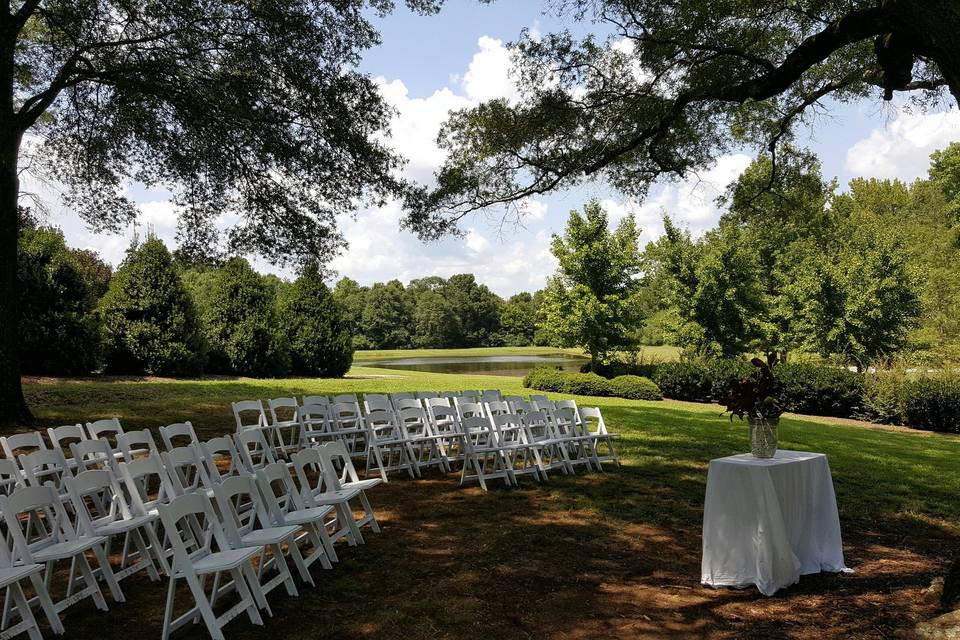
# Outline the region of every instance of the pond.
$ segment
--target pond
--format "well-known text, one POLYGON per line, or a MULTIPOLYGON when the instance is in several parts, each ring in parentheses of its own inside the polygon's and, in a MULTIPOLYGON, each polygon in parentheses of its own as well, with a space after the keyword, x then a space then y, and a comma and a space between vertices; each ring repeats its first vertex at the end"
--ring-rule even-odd
POLYGON ((521 377, 536 366, 545 365, 561 368, 566 371, 578 372, 583 364, 587 363, 590 359, 573 356, 542 356, 507 355, 503 356, 428 357, 393 358, 376 360, 366 360, 355 363, 360 366, 393 369, 409 370, 442 373, 497 375, 521 377))

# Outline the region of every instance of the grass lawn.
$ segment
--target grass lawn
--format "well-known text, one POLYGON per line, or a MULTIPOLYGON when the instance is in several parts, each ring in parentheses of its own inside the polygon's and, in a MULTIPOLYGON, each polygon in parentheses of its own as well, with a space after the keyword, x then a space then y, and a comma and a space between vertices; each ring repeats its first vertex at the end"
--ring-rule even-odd
MULTIPOLYGON (((274 615, 261 629, 239 617, 224 630, 232 640, 343 638, 703 638, 887 638, 939 613, 921 594, 934 576, 943 574, 960 540, 960 438, 785 419, 781 426, 781 447, 828 453, 836 488, 847 562, 855 574, 809 576, 769 599, 752 590, 711 590, 699 585, 702 506, 708 460, 745 450, 747 427, 720 417, 716 406, 579 397, 580 403, 601 406, 608 425, 621 433, 622 470, 569 477, 554 475, 548 485, 527 480, 519 490, 458 488, 456 478, 430 471, 422 481, 397 478, 370 493, 384 532, 366 534, 367 545, 340 551, 341 562, 330 571, 315 570, 317 589, 302 588, 300 598, 271 593, 274 615)), ((191 419, 204 439, 231 429, 230 400, 309 393, 500 388, 509 393, 522 392, 519 379, 489 376, 459 376, 356 367, 346 380, 34 381, 26 385, 29 400, 43 424, 61 424, 117 416, 129 429, 191 419)), ((123 582, 128 602, 112 605, 109 617, 85 603, 65 613, 68 637, 79 640, 159 638, 166 585, 135 576, 123 582)), ((196 627, 177 635, 183 638, 206 637, 196 627)))

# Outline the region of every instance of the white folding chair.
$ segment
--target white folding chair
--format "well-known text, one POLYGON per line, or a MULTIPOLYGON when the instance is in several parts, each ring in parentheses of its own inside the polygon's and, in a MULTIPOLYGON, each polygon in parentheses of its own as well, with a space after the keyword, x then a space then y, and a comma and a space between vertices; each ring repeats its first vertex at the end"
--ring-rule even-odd
POLYGON ((299 405, 295 397, 271 398, 267 402, 270 413, 270 443, 275 451, 275 455, 279 458, 287 458, 300 447, 301 426, 298 413, 299 405), (284 437, 284 431, 288 432, 287 437, 284 437))
POLYGON ((439 393, 431 391, 422 391, 416 393, 416 397, 422 401, 427 399, 439 397, 439 393))
POLYGON ((543 394, 531 394, 529 397, 529 401, 532 403, 540 403, 545 405, 551 402, 547 396, 543 394))
POLYGON ((414 409, 423 410, 424 406, 420 400, 413 398, 401 398, 395 400, 391 399, 394 411, 399 412, 405 409, 414 409))
POLYGON ((417 396, 411 392, 402 392, 398 393, 393 393, 389 394, 389 398, 395 409, 400 409, 396 405, 397 402, 403 400, 418 400, 417 396))
POLYGON ((427 398, 424 402, 428 416, 432 421, 434 418, 434 412, 435 408, 445 408, 454 409, 453 401, 449 398, 436 396, 438 397, 427 398))
POLYGON ((48 428, 47 431, 48 437, 53 448, 58 448, 66 452, 70 450, 69 445, 73 442, 80 442, 89 439, 88 431, 79 423, 72 425, 66 425, 48 428))
POLYGON ((147 428, 142 430, 126 431, 122 434, 118 435, 116 439, 121 458, 125 461, 129 462, 142 455, 160 454, 152 434, 147 428))
POLYGON ((344 537, 351 546, 363 543, 363 538, 354 518, 349 501, 359 494, 359 490, 343 490, 334 484, 330 474, 324 467, 324 462, 318 448, 307 448, 294 455, 292 460, 300 494, 305 506, 312 507, 333 506, 337 519, 328 522, 332 530, 327 533, 332 543, 344 537))
POLYGON ((266 441, 262 431, 258 430, 245 430, 234 435, 237 450, 247 472, 252 475, 259 469, 269 464, 276 462, 273 452, 266 441))
POLYGON ((388 473, 392 471, 407 471, 411 478, 415 478, 417 474, 416 468, 407 446, 399 430, 396 419, 392 412, 377 410, 365 416, 364 420, 367 431, 367 444, 366 471, 368 475, 372 472, 379 473, 384 482, 388 482, 388 473))
POLYGON ((16 460, 12 459, 0 458, 0 494, 4 495, 8 495, 18 488, 26 486, 26 482, 16 460))
POLYGON ((477 416, 468 418, 462 421, 464 459, 460 482, 461 486, 469 481, 477 481, 483 490, 487 491, 487 480, 502 479, 507 486, 516 484, 512 469, 506 456, 500 448, 493 425, 485 418, 477 416))
POLYGON ((161 520, 173 548, 173 564, 169 579, 162 634, 162 640, 167 640, 172 632, 189 623, 202 620, 213 640, 225 640, 221 628, 235 617, 245 611, 252 624, 263 625, 258 608, 267 606, 251 564, 252 559, 258 554, 258 549, 252 548, 235 549, 231 547, 207 497, 200 494, 188 494, 175 498, 171 503, 158 505, 161 520), (173 617, 177 580, 186 580, 195 605, 178 617, 173 617), (218 596, 230 588, 238 593, 240 601, 218 617, 214 610, 218 596), (230 585, 219 587, 219 579, 224 573, 233 577, 230 585), (214 575, 211 595, 207 596, 205 576, 214 575))
POLYGON ((180 423, 176 423, 159 427, 159 433, 164 444, 165 450, 169 450, 179 446, 187 446, 193 444, 199 444, 199 440, 191 421, 180 423), (184 441, 179 440, 184 439, 184 441))
POLYGON ((237 433, 252 429, 267 429, 268 423, 265 411, 261 401, 257 400, 246 400, 231 403, 231 407, 235 418, 237 433))
POLYGON ((183 495, 189 493, 201 493, 209 498, 213 497, 213 484, 208 474, 206 465, 197 445, 190 445, 174 448, 161 454, 164 465, 178 495, 183 495))
POLYGON ((289 471, 284 463, 273 463, 257 471, 257 482, 271 521, 276 526, 300 526, 304 532, 295 539, 297 544, 309 543, 309 553, 302 553, 306 568, 319 561, 324 569, 332 569, 332 563, 339 560, 326 530, 327 523, 335 514, 332 506, 309 507, 304 503, 295 486, 289 471))
POLYGON ((29 579, 34 589, 38 593, 37 597, 45 614, 55 633, 62 634, 64 630, 40 577, 44 570, 44 565, 33 563, 14 566, 6 544, 0 544, 0 587, 5 589, 5 600, 10 603, 5 607, 5 613, 16 614, 20 619, 20 623, 8 624, 8 614, 0 624, 0 638, 11 638, 26 632, 31 640, 42 640, 42 636, 30 604, 20 584, 22 580, 29 579))
POLYGON ((552 424, 542 411, 530 411, 521 416, 527 442, 537 445, 536 453, 539 466, 545 474, 550 470, 559 469, 566 475, 574 472, 573 466, 569 462, 566 452, 567 442, 561 438, 554 432, 552 424))
POLYGON ((300 425, 299 443, 301 448, 305 448, 338 438, 331 423, 332 406, 328 404, 305 404, 298 408, 298 418, 300 425))
POLYGON ((358 404, 354 403, 334 403, 331 412, 331 424, 339 440, 343 441, 354 456, 366 452, 367 432, 358 404))
POLYGON ((503 397, 500 390, 483 390, 480 399, 482 403, 486 403, 497 402, 503 401, 503 397))
POLYGON ((540 445, 529 441, 526 436, 523 422, 520 416, 508 414, 490 416, 491 423, 495 429, 498 446, 508 460, 515 484, 518 476, 531 475, 537 480, 548 480, 546 470, 541 463, 539 453, 540 445))
POLYGON ((106 554, 109 558, 112 538, 123 535, 123 550, 119 567, 114 573, 117 582, 144 569, 151 581, 160 580, 155 559, 164 573, 169 572, 164 553, 156 534, 157 514, 134 515, 131 511, 115 474, 108 469, 94 469, 80 472, 77 476, 65 479, 80 532, 85 535, 94 537, 98 536, 106 538, 106 554), (130 550, 131 542, 136 552, 135 557, 130 550))
POLYGON ((252 472, 245 468, 244 463, 236 447, 235 440, 229 436, 219 436, 200 443, 199 448, 201 456, 206 466, 207 476, 214 484, 222 482, 227 478, 239 475, 252 477, 252 472))
POLYGON ((285 545, 302 579, 310 584, 314 584, 294 538, 302 531, 299 526, 276 526, 270 519, 255 478, 250 476, 232 476, 213 487, 227 538, 232 548, 252 548, 261 550, 256 575, 258 583, 265 596, 283 584, 289 596, 295 596, 299 594, 285 560, 283 549, 285 545), (276 569, 276 576, 264 581, 272 567, 276 569), (265 553, 269 550, 271 556, 268 560, 265 553))
POLYGON ((596 468, 601 471, 603 470, 594 450, 594 439, 584 433, 579 423, 579 415, 577 411, 568 407, 556 408, 551 412, 545 412, 547 417, 551 422, 556 437, 563 441, 568 463, 572 466, 583 465, 589 470, 596 468))
POLYGON ((89 439, 70 443, 70 449, 76 473, 92 469, 107 468, 114 473, 118 473, 116 453, 111 447, 108 441, 104 439, 89 439))
POLYGON ((459 415, 454 408, 446 406, 434 406, 432 410, 432 417, 430 421, 431 432, 438 437, 438 444, 441 454, 446 458, 448 471, 452 469, 452 463, 464 460, 463 432, 461 428, 459 415))
POLYGON ((474 402, 461 402, 457 401, 457 409, 461 420, 474 417, 487 417, 481 404, 474 402))
POLYGON ((130 500, 129 504, 134 515, 144 515, 158 512, 158 505, 168 503, 176 497, 177 491, 159 455, 152 455, 142 458, 138 458, 132 461, 118 463, 120 478, 123 482, 130 500))
POLYGON ((322 460, 324 472, 328 473, 327 482, 332 489, 343 492, 352 500, 354 496, 360 499, 363 514, 359 519, 355 519, 357 530, 369 524, 375 533, 379 533, 381 530, 372 507, 366 494, 367 490, 381 483, 381 478, 360 479, 349 453, 342 442, 336 441, 320 446, 318 450, 322 460))
POLYGON ((483 403, 484 414, 489 417, 501 415, 506 415, 514 413, 505 401, 493 400, 483 403))
POLYGON ((359 412, 360 404, 356 395, 357 394, 338 394, 333 397, 331 403, 334 404, 354 404, 359 412))
POLYGON ((381 394, 364 394, 363 399, 363 410, 365 415, 369 415, 375 411, 393 412, 394 408, 388 396, 381 394))
POLYGON ((44 584, 52 602, 54 611, 58 614, 70 606, 86 598, 92 598, 97 608, 106 611, 108 607, 86 555, 90 551, 97 559, 101 574, 116 602, 124 602, 124 596, 114 576, 105 551, 106 538, 99 536, 79 535, 68 517, 59 497, 51 486, 30 486, 18 490, 8 496, 0 496, 0 506, 12 545, 14 565, 35 563, 45 565, 44 584), (51 592, 52 580, 56 564, 69 560, 70 566, 65 597, 56 601, 51 592), (83 583, 83 588, 76 592, 75 587, 78 577, 83 583))
POLYGON ((512 413, 523 416, 535 410, 531 403, 521 398, 513 400, 506 400, 510 408, 512 413))
POLYGON ((32 487, 51 486, 62 502, 68 502, 69 498, 64 481, 66 477, 71 476, 71 471, 61 450, 44 449, 35 451, 29 454, 22 454, 19 458, 19 465, 28 486, 32 487))
POLYGON ((48 450, 47 443, 43 440, 41 433, 37 431, 29 432, 0 437, 0 445, 6 458, 16 460, 18 456, 40 450, 48 450))
POLYGON ((590 437, 594 455, 594 462, 599 470, 603 471, 602 462, 613 462, 616 467, 620 467, 619 459, 613 445, 613 440, 619 438, 619 433, 609 433, 599 408, 595 407, 584 407, 579 409, 581 435, 590 437), (606 448, 606 452, 601 452, 601 445, 606 448))
POLYGON ((116 437, 124 432, 120 422, 117 418, 103 419, 85 424, 92 440, 103 438, 110 441, 112 437, 111 447, 116 448, 116 437))
POLYGON ((329 397, 324 395, 304 395, 302 397, 301 406, 314 405, 321 405, 329 407, 333 405, 332 404, 329 397))
POLYGON ((443 436, 435 434, 432 429, 426 413, 421 407, 401 409, 397 411, 397 422, 401 436, 405 440, 408 451, 413 461, 418 476, 422 468, 436 466, 444 472, 450 471, 446 455, 442 447, 443 436))

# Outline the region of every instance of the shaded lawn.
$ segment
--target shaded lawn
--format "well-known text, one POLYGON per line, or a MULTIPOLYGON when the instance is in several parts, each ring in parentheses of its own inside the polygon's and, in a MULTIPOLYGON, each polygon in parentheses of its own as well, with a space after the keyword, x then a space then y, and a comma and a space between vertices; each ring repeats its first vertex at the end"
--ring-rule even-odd
MULTIPOLYGON (((340 551, 341 561, 332 571, 314 570, 318 589, 301 588, 301 598, 270 594, 275 615, 261 629, 240 618, 225 629, 229 638, 391 638, 538 638, 650 637, 883 638, 937 614, 937 606, 919 595, 935 575, 942 574, 959 540, 960 438, 788 420, 780 425, 783 448, 822 451, 829 456, 838 498, 847 562, 856 574, 811 576, 769 599, 752 590, 711 590, 699 585, 702 505, 708 460, 745 450, 746 427, 717 416, 715 407, 579 397, 581 403, 601 406, 609 426, 624 435, 617 446, 625 466, 619 471, 566 478, 555 474, 546 486, 527 480, 519 490, 458 488, 456 476, 444 477, 432 470, 421 482, 397 478, 370 494, 385 532, 366 535, 368 545, 340 551)), ((230 400, 295 394, 496 388, 510 394, 523 392, 518 379, 355 368, 347 380, 234 380, 28 383, 27 394, 41 421, 50 425, 118 416, 128 428, 149 427, 190 418, 204 439, 231 429, 230 400)), ((128 638, 133 625, 145 637, 159 637, 165 587, 135 576, 123 583, 128 603, 111 605, 110 622, 86 603, 67 612, 65 622, 71 639, 128 638)), ((187 629, 177 637, 205 637, 198 629, 187 629)))

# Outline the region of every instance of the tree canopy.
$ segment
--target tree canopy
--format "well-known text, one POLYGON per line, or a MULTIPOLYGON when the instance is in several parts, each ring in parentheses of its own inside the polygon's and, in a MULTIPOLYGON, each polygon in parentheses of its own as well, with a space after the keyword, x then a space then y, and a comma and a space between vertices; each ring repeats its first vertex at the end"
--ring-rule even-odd
POLYGON ((826 97, 835 102, 888 99, 896 92, 909 92, 921 107, 931 106, 948 91, 960 98, 960 8, 954 0, 817 1, 794 3, 733 0, 720 3, 702 0, 562 0, 551 4, 566 21, 595 22, 611 35, 575 37, 570 30, 547 34, 526 31, 515 45, 515 62, 522 98, 515 103, 497 99, 453 114, 439 134, 448 157, 436 175, 436 186, 420 189, 409 199, 407 224, 425 236, 453 227, 468 213, 601 178, 627 194, 643 196, 651 183, 662 177, 680 176, 709 166, 715 157, 737 146, 754 145, 774 154, 781 143, 789 140, 797 122, 804 121, 826 97))

